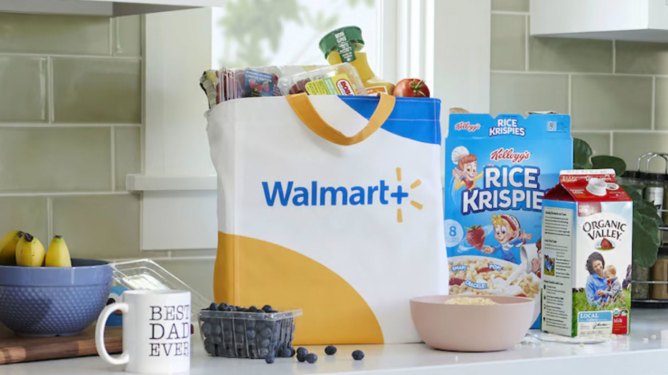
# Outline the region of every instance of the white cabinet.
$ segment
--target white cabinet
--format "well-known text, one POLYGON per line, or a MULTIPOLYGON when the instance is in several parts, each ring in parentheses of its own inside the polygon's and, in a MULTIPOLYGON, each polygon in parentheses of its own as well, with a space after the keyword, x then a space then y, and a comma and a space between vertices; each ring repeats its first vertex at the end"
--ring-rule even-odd
POLYGON ((530 21, 530 32, 532 36, 542 36, 597 39, 611 39, 635 41, 660 42, 668 42, 668 0, 531 0, 530 7, 531 16, 530 21))
POLYGON ((124 0, 120 1, 108 0, 0 0, 0 12, 27 13, 52 14, 88 15, 103 16, 117 16, 152 13, 165 11, 185 9, 200 7, 209 7, 222 6, 225 0, 124 0))

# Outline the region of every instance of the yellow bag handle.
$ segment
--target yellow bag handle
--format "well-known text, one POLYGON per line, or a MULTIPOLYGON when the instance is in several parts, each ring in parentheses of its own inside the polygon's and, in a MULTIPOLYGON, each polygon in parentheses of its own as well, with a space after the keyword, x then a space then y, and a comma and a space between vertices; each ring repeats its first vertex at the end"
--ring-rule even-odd
POLYGON ((380 99, 378 104, 367 125, 357 133, 351 136, 345 135, 322 119, 313 106, 307 95, 304 93, 286 96, 289 105, 300 119, 309 129, 322 138, 338 145, 348 146, 362 142, 379 129, 388 118, 393 110, 396 100, 394 96, 384 94, 380 94, 380 99))

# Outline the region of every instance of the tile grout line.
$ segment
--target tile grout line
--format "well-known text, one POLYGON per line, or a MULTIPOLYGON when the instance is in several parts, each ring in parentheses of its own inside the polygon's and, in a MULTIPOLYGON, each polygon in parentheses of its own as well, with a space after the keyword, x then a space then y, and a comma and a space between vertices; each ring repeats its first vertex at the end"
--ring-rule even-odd
POLYGON ((112 56, 104 54, 99 55, 71 54, 56 54, 46 53, 42 54, 32 53, 20 53, 0 52, 0 56, 5 57, 32 57, 67 58, 96 59, 119 60, 137 61, 136 62, 142 61, 142 56, 120 56, 116 55, 112 56))
POLYGON ((49 198, 58 197, 66 197, 73 196, 77 197, 86 196, 107 196, 128 195, 132 195, 134 192, 124 191, 97 191, 93 192, 89 191, 76 191, 74 192, 8 192, 4 192, 0 193, 0 198, 9 197, 45 197, 49 198))
POLYGON ((505 15, 524 16, 529 16, 531 12, 513 11, 495 10, 491 10, 491 15, 505 15))
POLYGON ((569 73, 568 76, 568 92, 567 96, 568 106, 568 114, 572 116, 572 74, 569 73))
POLYGON ((615 74, 616 72, 616 40, 613 40, 612 43, 612 74, 615 74))
POLYGON ((609 134, 609 155, 613 155, 614 149, 614 131, 610 131, 609 134))
POLYGON ((111 191, 116 191, 116 179, 115 172, 116 164, 115 159, 116 155, 115 148, 115 127, 111 126, 110 129, 110 160, 111 168, 110 166, 111 179, 110 177, 111 185, 111 191))
POLYGON ((608 72, 579 72, 557 71, 540 71, 536 70, 530 71, 514 70, 492 69, 491 68, 490 73, 501 74, 514 74, 521 73, 535 75, 563 75, 570 74, 574 76, 590 76, 625 77, 648 78, 652 77, 663 78, 668 78, 668 75, 650 74, 628 73, 615 73, 615 74, 608 72))
POLYGON ((54 234, 53 227, 53 202, 52 197, 47 197, 46 201, 47 207, 46 206, 47 214, 47 241, 52 238, 54 234))
POLYGON ((524 16, 525 26, 525 39, 524 37, 525 47, 524 51, 525 55, 524 62, 525 67, 524 71, 526 72, 529 71, 529 19, 529 15, 524 16))
POLYGON ((55 120, 55 108, 54 97, 55 99, 54 90, 54 78, 53 57, 49 56, 47 59, 47 86, 48 114, 48 118, 47 125, 51 126, 55 120))
POLYGON ((656 87, 657 81, 656 76, 653 76, 652 81, 652 88, 651 109, 651 128, 652 130, 656 130, 656 87))
POLYGON ((113 50, 113 46, 114 34, 113 36, 114 30, 114 23, 116 22, 117 18, 112 16, 109 20, 109 25, 108 23, 109 31, 108 46, 108 50, 109 56, 113 56, 114 55, 113 50))
POLYGON ((138 128, 142 127, 142 124, 124 124, 120 123, 118 124, 90 123, 28 123, 30 122, 22 123, 9 123, 11 122, 4 123, 0 122, 0 128, 110 128, 108 127, 138 128))

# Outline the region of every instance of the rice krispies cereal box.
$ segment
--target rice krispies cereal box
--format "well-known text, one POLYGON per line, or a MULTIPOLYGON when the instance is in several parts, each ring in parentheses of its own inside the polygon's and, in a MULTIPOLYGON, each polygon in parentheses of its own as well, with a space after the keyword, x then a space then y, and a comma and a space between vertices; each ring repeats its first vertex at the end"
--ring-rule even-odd
POLYGON ((626 192, 616 183, 614 169, 562 171, 559 185, 547 192, 543 205, 543 280, 544 286, 542 298, 543 314, 542 331, 568 336, 585 336, 629 333, 631 300, 630 289, 630 272, 632 255, 633 204, 626 192))
MULTIPOLYGON (((572 139, 570 133, 570 116, 557 114, 531 114, 527 117, 520 115, 506 114, 495 117, 485 114, 451 114, 445 154, 445 235, 450 271, 449 294, 478 295, 503 295, 524 296, 536 299, 537 315, 540 311, 541 245, 541 227, 542 203, 545 192, 558 183, 559 170, 572 168, 572 139)), ((538 316, 533 328, 540 328, 538 316)))

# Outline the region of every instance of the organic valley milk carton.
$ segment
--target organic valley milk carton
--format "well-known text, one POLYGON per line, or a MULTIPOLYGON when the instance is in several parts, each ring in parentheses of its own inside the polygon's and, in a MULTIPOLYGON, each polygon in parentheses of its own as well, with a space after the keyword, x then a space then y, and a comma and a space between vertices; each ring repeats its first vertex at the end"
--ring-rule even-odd
MULTIPOLYGON (((452 114, 446 143, 445 166, 445 232, 450 271, 450 294, 479 295, 509 295, 535 298, 537 318, 540 310, 541 237, 541 214, 544 193, 558 182, 559 170, 572 168, 572 139, 570 135, 570 116, 554 114, 533 114, 526 117, 519 115, 500 115, 495 118, 485 114, 452 114)), ((540 327, 538 318, 534 328, 540 327)))
POLYGON ((542 308, 543 317, 542 331, 569 336, 579 336, 629 333, 630 293, 630 280, 624 280, 632 262, 632 200, 616 182, 614 169, 594 170, 561 171, 559 184, 547 193, 543 202, 543 280, 544 284, 542 308))

